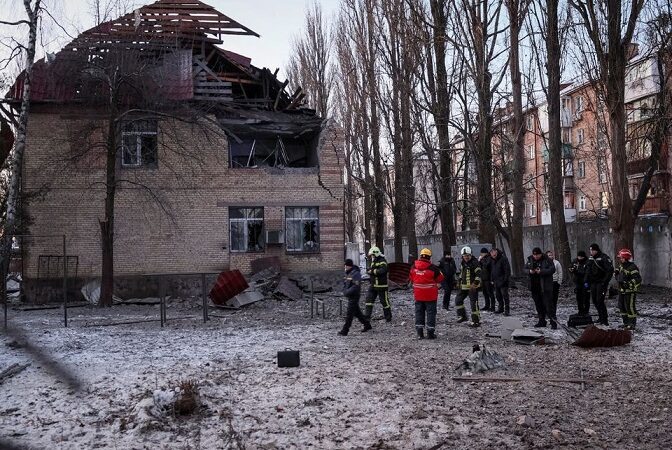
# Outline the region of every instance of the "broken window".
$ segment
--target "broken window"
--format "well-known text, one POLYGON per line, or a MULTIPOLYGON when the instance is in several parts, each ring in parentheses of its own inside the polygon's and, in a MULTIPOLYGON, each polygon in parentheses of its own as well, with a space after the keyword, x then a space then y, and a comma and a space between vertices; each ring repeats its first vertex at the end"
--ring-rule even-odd
POLYGON ((319 252, 319 207, 285 207, 286 223, 286 248, 288 252, 319 252))
POLYGON ((135 120, 124 123, 122 130, 122 167, 139 167, 144 166, 151 167, 155 167, 157 163, 157 149, 158 145, 157 134, 157 121, 153 120, 135 120))
POLYGON ((232 252, 260 252, 264 251, 264 243, 263 232, 264 224, 263 207, 230 207, 229 212, 230 244, 230 248, 232 252))
POLYGON ((230 156, 230 167, 237 168, 274 167, 282 168, 287 167, 317 167, 317 160, 315 139, 308 139, 283 136, 263 136, 243 137, 240 141, 230 138, 229 142, 230 156))

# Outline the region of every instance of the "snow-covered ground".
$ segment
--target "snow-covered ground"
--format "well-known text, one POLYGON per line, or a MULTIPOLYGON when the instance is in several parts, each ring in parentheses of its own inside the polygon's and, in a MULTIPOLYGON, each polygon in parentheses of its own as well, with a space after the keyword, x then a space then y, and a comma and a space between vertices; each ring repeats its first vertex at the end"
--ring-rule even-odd
MULTIPOLYGON (((220 316, 203 325, 198 301, 172 301, 168 307, 168 325, 161 329, 158 322, 113 326, 97 326, 106 323, 158 317, 158 306, 118 306, 111 309, 79 308, 70 310, 70 328, 62 328, 61 311, 10 311, 10 322, 26 331, 32 342, 45 350, 83 381, 83 388, 75 393, 35 361, 24 371, 0 384, 0 438, 33 449, 115 448, 120 449, 279 449, 306 448, 329 449, 530 448, 543 447, 588 448, 672 448, 669 426, 672 421, 672 344, 670 291, 649 289, 639 297, 640 325, 631 344, 620 348, 586 350, 570 346, 564 331, 544 330, 558 345, 525 346, 486 337, 486 333, 499 334, 501 316, 483 312, 483 327, 474 330, 455 322, 455 310, 439 312, 437 341, 415 339, 411 293, 403 290, 392 293, 394 322, 374 321, 374 331, 362 334, 357 323, 346 338, 336 335, 342 324, 337 305, 330 305, 330 317, 311 319, 307 303, 267 300, 238 311, 216 311, 220 316), (482 383, 453 381, 454 371, 478 341, 505 357, 507 368, 486 375, 530 378, 527 382, 482 383), (185 379, 198 383, 201 405, 193 415, 179 417, 162 407, 185 379), (275 359, 278 350, 301 350, 301 367, 278 369, 275 359), (578 378, 582 370, 585 378, 607 381, 584 386, 561 382, 538 382, 539 378, 578 378), (528 416, 527 425, 518 425, 519 416, 528 416)), ((13 363, 31 362, 30 356, 4 336, 0 345, 0 371, 13 363)), ((532 304, 526 290, 514 291, 512 313, 529 326, 535 322, 532 304)), ((564 291, 559 316, 565 319, 575 308, 571 291, 564 291)), ((609 302, 612 325, 619 323, 614 299, 609 302)), ((379 303, 373 313, 382 316, 379 303)))

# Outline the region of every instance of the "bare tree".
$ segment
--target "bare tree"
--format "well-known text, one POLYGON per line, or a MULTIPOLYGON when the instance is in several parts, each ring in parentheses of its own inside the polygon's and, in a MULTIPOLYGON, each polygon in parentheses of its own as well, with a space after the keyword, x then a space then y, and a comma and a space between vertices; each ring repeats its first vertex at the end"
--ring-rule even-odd
POLYGON ((627 175, 626 130, 626 121, 624 91, 628 51, 632 42, 645 0, 608 0, 604 2, 584 2, 569 0, 569 3, 578 14, 581 20, 581 25, 591 46, 591 57, 585 62, 590 62, 596 77, 595 81, 599 89, 603 90, 603 95, 608 113, 608 129, 607 138, 611 155, 611 180, 612 210, 609 216, 610 224, 615 236, 614 240, 615 248, 632 248, 634 241, 634 228, 636 216, 632 206, 627 175))

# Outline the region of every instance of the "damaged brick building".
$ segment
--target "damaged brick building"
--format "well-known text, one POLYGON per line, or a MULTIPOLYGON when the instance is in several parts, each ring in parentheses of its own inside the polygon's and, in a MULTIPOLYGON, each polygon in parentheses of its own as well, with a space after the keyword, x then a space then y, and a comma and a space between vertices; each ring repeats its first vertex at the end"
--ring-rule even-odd
MULTIPOLYGON (((343 214, 342 135, 337 125, 303 106, 303 92, 286 92, 288 82, 279 81, 276 73, 253 66, 250 59, 220 47, 224 34, 259 36, 251 30, 200 1, 162 0, 82 33, 55 56, 36 63, 31 81, 31 109, 22 181, 27 237, 21 244, 25 288, 63 276, 62 240, 44 235, 66 235, 68 276, 80 280, 101 275, 101 223, 105 218, 106 192, 114 184, 114 272, 116 281, 156 274, 188 274, 236 269, 250 273, 250 262, 260 257, 278 256, 284 271, 302 273, 340 269, 344 248, 343 214), (102 74, 119 91, 101 89, 94 79, 102 74), (117 72, 108 70, 113 54, 126 59, 113 65, 117 72), (112 161, 109 149, 111 135, 118 148, 112 161), (112 79, 122 66, 129 76, 112 79), (115 167, 111 174, 106 169, 110 163, 115 167)), ((5 98, 17 107, 22 97, 24 80, 21 75, 5 98)))

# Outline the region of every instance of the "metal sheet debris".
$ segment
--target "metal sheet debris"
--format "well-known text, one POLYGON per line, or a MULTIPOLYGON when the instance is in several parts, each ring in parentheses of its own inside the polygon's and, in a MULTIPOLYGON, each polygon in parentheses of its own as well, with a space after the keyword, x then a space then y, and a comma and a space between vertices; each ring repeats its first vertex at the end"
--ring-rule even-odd
POLYGON ((235 296, 227 302, 227 306, 232 306, 237 308, 257 302, 265 299, 263 294, 257 291, 253 290, 248 290, 235 296))
POLYGON ((394 285, 391 287, 402 288, 407 287, 410 281, 410 271, 412 267, 411 265, 406 263, 400 262, 394 262, 388 264, 388 280, 394 285))
POLYGON ((544 334, 536 331, 531 330, 519 329, 514 329, 511 334, 511 339, 515 342, 520 344, 533 345, 541 345, 545 343, 545 338, 544 334))
POLYGON ((239 270, 233 270, 220 273, 214 285, 209 294, 209 296, 215 305, 224 305, 229 299, 246 290, 249 286, 242 274, 239 270))
POLYGON ((520 330, 524 329, 524 325, 520 319, 515 317, 504 317, 502 320, 502 327, 501 338, 505 340, 510 340, 513 330, 520 330))
POLYGON ((505 366, 504 358, 497 353, 489 350, 483 345, 482 351, 479 346, 475 344, 473 353, 462 362, 455 370, 461 375, 470 375, 474 373, 481 373, 499 368, 504 368, 505 366))

